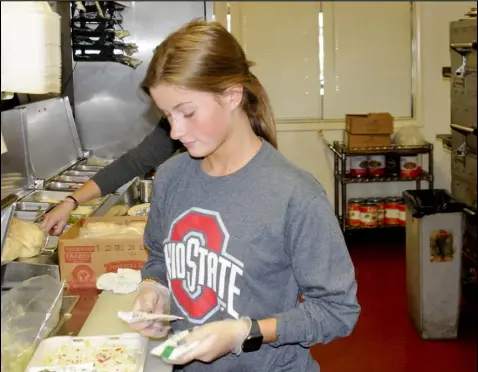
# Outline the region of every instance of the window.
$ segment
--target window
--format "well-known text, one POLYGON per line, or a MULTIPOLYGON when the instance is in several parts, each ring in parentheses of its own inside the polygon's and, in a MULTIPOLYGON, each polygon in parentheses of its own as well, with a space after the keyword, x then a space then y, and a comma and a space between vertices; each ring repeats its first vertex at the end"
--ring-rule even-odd
MULTIPOLYGON (((319 4, 312 2, 299 2, 293 4, 289 2, 249 2, 239 3, 230 3, 231 25, 231 31, 241 43, 249 59, 258 64, 251 69, 258 77, 264 85, 269 95, 276 117, 280 119, 316 118, 321 116, 318 47, 318 24, 317 19, 319 4)), ((224 9, 220 10, 221 3, 218 3, 216 19, 224 24, 224 9)))
POLYGON ((343 120, 345 114, 388 111, 397 118, 413 118, 412 61, 412 7, 410 2, 323 2, 214 2, 214 17, 232 32, 242 45, 249 59, 258 64, 251 69, 257 75, 268 91, 278 122, 343 120))
POLYGON ((323 2, 324 30, 324 93, 323 97, 324 119, 332 119, 343 118, 346 113, 382 112, 386 111, 399 118, 412 118, 412 22, 410 2, 323 2))

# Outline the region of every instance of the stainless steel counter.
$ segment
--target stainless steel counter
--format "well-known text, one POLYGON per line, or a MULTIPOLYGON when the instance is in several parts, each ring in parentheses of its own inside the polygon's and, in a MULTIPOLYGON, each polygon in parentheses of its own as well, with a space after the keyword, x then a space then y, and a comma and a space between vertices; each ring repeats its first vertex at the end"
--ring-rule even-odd
MULTIPOLYGON (((86 159, 90 154, 82 149, 69 103, 67 99, 55 98, 2 112, 2 133, 10 151, 2 155, 2 199, 14 191, 19 199, 13 211, 18 218, 30 221, 39 222, 46 211, 71 193, 102 167, 86 164, 86 159), (55 133, 56 148, 46 145, 50 133, 55 133)), ((121 301, 116 298, 105 299, 104 295, 98 296, 97 290, 87 292, 65 293, 58 326, 54 331, 53 335, 85 335, 89 325, 93 324, 90 334, 103 335, 107 330, 108 319, 117 320, 116 312, 121 301)), ((48 242, 47 247, 41 255, 28 259, 21 259, 2 265, 2 294, 13 286, 29 278, 45 274, 59 279, 58 256, 55 247, 56 237, 48 242)), ((138 180, 133 180, 105 198, 91 210, 91 215, 102 216, 114 205, 119 204, 130 206, 139 203, 138 180)), ((171 368, 155 358, 148 358, 146 371, 170 372, 171 368)), ((110 331, 114 333, 120 333, 122 323, 118 321, 110 331)), ((151 348, 156 344, 152 341, 151 348)), ((4 231, 4 237, 9 231, 4 231)), ((131 307, 131 302, 126 309, 131 307)))

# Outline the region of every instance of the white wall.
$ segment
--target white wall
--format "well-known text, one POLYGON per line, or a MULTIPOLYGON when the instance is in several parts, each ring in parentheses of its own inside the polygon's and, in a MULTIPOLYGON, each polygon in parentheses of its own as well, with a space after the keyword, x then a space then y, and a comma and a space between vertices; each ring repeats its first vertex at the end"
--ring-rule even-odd
MULTIPOLYGON (((416 2, 417 17, 420 84, 419 91, 419 123, 426 139, 435 144, 435 188, 442 188, 449 189, 451 181, 450 168, 450 153, 443 150, 441 142, 434 139, 437 134, 450 133, 450 84, 448 80, 442 78, 441 67, 450 65, 449 42, 449 22, 462 18, 471 7, 476 6, 476 2, 420 2, 416 2)), ((312 173, 323 185, 331 201, 333 200, 333 157, 331 151, 324 146, 316 130, 311 131, 285 131, 279 132, 279 142, 280 150, 291 160, 301 167, 312 173)), ((385 184, 354 185, 348 185, 348 196, 376 196, 399 195, 403 189, 414 188, 414 183, 403 183, 385 184)), ((337 130, 323 129, 324 136, 329 141, 342 140, 343 125, 337 124, 337 130)))

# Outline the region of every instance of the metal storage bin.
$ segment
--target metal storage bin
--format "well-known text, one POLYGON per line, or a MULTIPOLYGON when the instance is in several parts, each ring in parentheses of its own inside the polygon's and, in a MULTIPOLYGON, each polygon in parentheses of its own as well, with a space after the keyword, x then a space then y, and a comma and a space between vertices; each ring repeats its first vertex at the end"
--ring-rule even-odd
MULTIPOLYGON (((450 23, 450 54, 452 74, 451 85, 451 124, 467 128, 476 128, 477 116, 477 59, 476 40, 477 22, 475 17, 468 19, 461 19, 450 23)), ((453 130, 452 135, 452 146, 455 151, 462 145, 466 143, 467 150, 476 153, 477 149, 476 135, 467 135, 462 131, 453 130)))
POLYGON ((463 226, 462 204, 454 200, 448 191, 440 189, 436 190, 408 190, 402 193, 407 205, 406 218, 406 275, 409 313, 417 331, 423 339, 452 339, 457 337, 459 316, 463 226))

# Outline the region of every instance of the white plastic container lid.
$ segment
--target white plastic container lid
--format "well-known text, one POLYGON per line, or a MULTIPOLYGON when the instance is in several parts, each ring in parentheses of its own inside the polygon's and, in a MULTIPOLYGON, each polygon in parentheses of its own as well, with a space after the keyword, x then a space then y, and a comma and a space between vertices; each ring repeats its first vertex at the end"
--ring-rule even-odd
POLYGON ((60 16, 52 10, 47 1, 15 1, 13 2, 1 2, 1 92, 8 92, 38 94, 55 93, 61 93, 61 45, 60 16))

